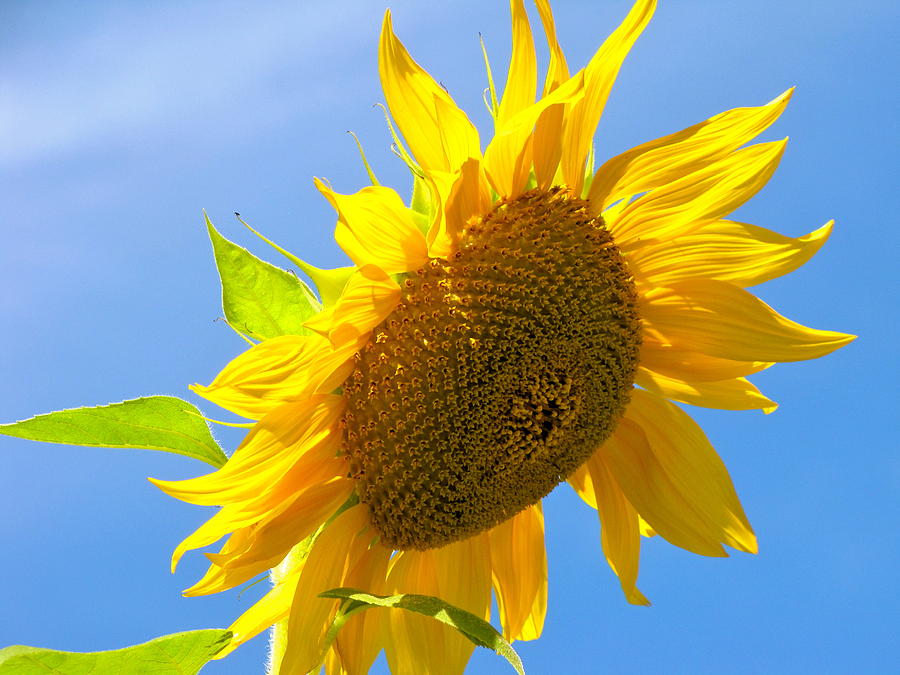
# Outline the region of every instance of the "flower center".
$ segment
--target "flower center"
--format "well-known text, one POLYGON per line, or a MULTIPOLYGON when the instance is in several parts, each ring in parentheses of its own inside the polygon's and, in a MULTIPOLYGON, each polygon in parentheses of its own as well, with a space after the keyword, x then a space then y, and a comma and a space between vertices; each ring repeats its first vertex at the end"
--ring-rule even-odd
POLYGON ((360 497, 384 543, 396 549, 426 549, 441 546, 491 528, 541 499, 576 469, 609 437, 627 405, 638 359, 641 332, 633 280, 602 219, 588 216, 587 203, 558 188, 548 191, 532 190, 512 200, 500 201, 489 214, 469 224, 461 236, 459 249, 449 261, 434 259, 405 279, 401 302, 357 356, 355 369, 345 382, 344 447, 360 497))

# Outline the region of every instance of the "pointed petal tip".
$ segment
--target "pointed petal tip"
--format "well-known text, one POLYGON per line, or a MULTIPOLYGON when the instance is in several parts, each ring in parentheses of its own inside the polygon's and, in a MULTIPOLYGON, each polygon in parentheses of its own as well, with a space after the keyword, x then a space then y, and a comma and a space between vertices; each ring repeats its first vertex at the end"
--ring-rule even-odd
POLYGON ((202 580, 191 586, 185 589, 181 593, 182 597, 199 597, 210 594, 210 591, 203 592, 202 580))
POLYGON ((147 480, 163 492, 170 496, 172 496, 170 492, 171 487, 175 481, 169 481, 158 479, 151 477, 147 477, 147 480))
POLYGON ((783 102, 785 103, 789 102, 793 95, 796 89, 796 85, 790 87, 778 96, 773 99, 768 105, 771 105, 783 102))
POLYGON ((745 536, 740 542, 736 542, 732 544, 733 547, 742 552, 754 555, 758 554, 759 549, 758 546, 758 541, 755 534, 749 532, 750 536, 745 536))
POLYGON ((726 530, 726 536, 725 543, 730 547, 738 551, 754 555, 758 553, 758 540, 752 528, 744 516, 731 527, 726 530))
MULTIPOLYGON (((187 550, 183 548, 183 544, 179 544, 173 552, 172 557, 170 563, 170 573, 174 574, 181 559, 186 551, 187 550)), ((189 589, 187 589, 181 593, 185 595, 189 589)))
POLYGON ((390 8, 387 8, 383 18, 381 34, 380 38, 383 46, 388 41, 393 40, 394 38, 392 26, 392 14, 390 8))
POLYGON ((816 251, 830 238, 835 226, 835 219, 831 219, 818 228, 798 238, 799 241, 806 242, 817 242, 818 244, 816 251))

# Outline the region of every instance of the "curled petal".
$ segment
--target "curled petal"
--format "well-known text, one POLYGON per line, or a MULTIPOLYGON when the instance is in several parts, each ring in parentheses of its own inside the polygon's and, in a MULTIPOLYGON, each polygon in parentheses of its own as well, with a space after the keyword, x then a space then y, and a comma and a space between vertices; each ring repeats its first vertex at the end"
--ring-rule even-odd
POLYGON ((584 179, 585 163, 589 153, 596 128, 602 115, 606 101, 626 55, 651 18, 656 6, 656 0, 638 0, 622 23, 599 48, 585 69, 585 97, 567 111, 561 165, 564 181, 575 193, 580 195, 584 179))
POLYGON ((437 170, 453 172, 468 158, 481 156, 478 132, 463 111, 458 108, 450 96, 410 55, 393 33, 390 11, 386 11, 379 50, 379 69, 383 88, 388 105, 416 160, 426 171, 437 170), (434 101, 441 101, 440 115, 434 101))
POLYGON ((374 265, 367 265, 358 269, 349 280, 337 302, 332 306, 318 314, 306 322, 305 326, 328 338, 339 352, 344 353, 345 348, 349 350, 347 358, 364 345, 372 330, 393 311, 400 299, 400 289, 385 271, 374 265))
POLYGON ((336 241, 358 267, 373 263, 388 273, 404 272, 420 267, 429 256, 424 236, 416 223, 411 210, 404 205, 400 197, 394 190, 381 186, 369 186, 352 195, 338 194, 317 178, 314 183, 339 214, 339 220, 335 233, 336 241))
POLYGON ((536 94, 537 66, 533 37, 523 0, 510 0, 510 5, 512 20, 512 52, 508 74, 497 116, 498 123, 502 124, 516 114, 534 103, 536 94))
POLYGON ((767 128, 781 115, 793 93, 792 88, 764 106, 732 109, 676 133, 640 145, 607 161, 597 171, 591 185, 588 198, 597 213, 616 200, 657 188, 700 169, 722 158, 750 141, 767 128))
POLYGON ((669 240, 648 240, 628 255, 628 262, 639 281, 657 286, 668 286, 674 283, 694 278, 703 278, 729 282, 741 287, 752 286, 790 273, 809 261, 828 239, 833 228, 833 221, 806 235, 796 238, 787 237, 761 227, 720 219, 689 234, 669 240))
POLYGON ((730 213, 747 201, 763 187, 774 172, 783 154, 787 139, 781 141, 757 144, 734 152, 725 158, 654 190, 627 205, 610 226, 618 244, 626 251, 639 247, 645 240, 662 239, 669 240, 697 229, 730 213))
MULTIPOLYGON (((526 183, 531 168, 530 155, 527 148, 532 142, 532 135, 536 124, 543 113, 551 107, 562 104, 571 105, 581 100, 586 94, 584 72, 580 71, 551 93, 532 105, 520 111, 498 126, 495 135, 484 153, 484 165, 487 176, 494 190, 502 197, 515 196, 526 183)), ((543 141, 549 143, 553 138, 543 141)))
POLYGON ((821 357, 852 341, 854 336, 836 332, 812 329, 787 319, 750 293, 728 283, 709 280, 690 280, 650 292, 642 308, 642 318, 675 346, 721 358, 744 361, 789 362, 821 357))
POLYGON ((230 362, 208 386, 195 384, 190 387, 197 394, 228 410, 251 419, 260 419, 281 405, 304 398, 316 391, 325 379, 352 355, 336 352, 330 343, 317 335, 286 335, 267 340, 254 346, 230 362))
POLYGON ((702 407, 731 410, 743 410, 760 409, 768 413, 772 412, 777 408, 777 404, 767 398, 752 384, 744 378, 734 378, 716 381, 688 381, 669 377, 640 366, 636 378, 635 383, 644 388, 666 398, 702 407))

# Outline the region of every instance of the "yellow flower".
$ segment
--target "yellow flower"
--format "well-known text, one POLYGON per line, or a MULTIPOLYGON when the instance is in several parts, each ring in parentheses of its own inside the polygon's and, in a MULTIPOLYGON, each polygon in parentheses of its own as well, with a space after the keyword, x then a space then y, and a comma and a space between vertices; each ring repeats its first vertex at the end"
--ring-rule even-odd
MULTIPOLYGON (((194 390, 224 408, 257 421, 226 465, 212 474, 178 482, 155 481, 167 494, 192 503, 222 508, 177 548, 174 557, 229 536, 203 579, 185 593, 196 596, 229 589, 279 565, 273 589, 233 624, 235 647, 277 622, 287 622, 281 673, 305 673, 319 664, 338 601, 316 597, 327 589, 347 585, 375 593, 431 594, 487 618, 493 589, 507 640, 538 638, 545 620, 547 568, 540 500, 565 479, 600 514, 603 552, 630 603, 648 604, 636 585, 641 536, 658 536, 700 555, 726 556, 724 546, 755 553, 757 542, 724 466, 699 427, 673 401, 711 408, 772 411, 776 406, 745 378, 775 363, 821 357, 852 340, 852 336, 807 328, 784 318, 745 289, 805 264, 829 237, 832 223, 796 240, 724 218, 763 187, 780 160, 786 141, 745 145, 777 119, 791 97, 788 91, 764 106, 733 109, 677 133, 640 145, 591 171, 592 138, 620 64, 653 13, 655 1, 640 0, 582 71, 570 75, 546 0, 536 0, 551 55, 542 91, 538 90, 534 41, 522 0, 512 0, 513 50, 502 101, 490 87, 495 130, 483 153, 478 131, 445 90, 408 55, 385 16, 379 54, 381 80, 391 114, 409 149, 398 144, 415 177, 411 207, 391 188, 375 185, 344 195, 320 180, 315 184, 339 214, 335 237, 355 267, 325 272, 301 263, 318 285, 326 307, 305 324, 313 333, 267 339, 236 358, 208 385, 194 390)), ((454 673, 463 670, 473 646, 451 630, 425 617, 382 609, 353 615, 324 657, 328 672, 364 673, 383 647, 395 673, 454 673)))

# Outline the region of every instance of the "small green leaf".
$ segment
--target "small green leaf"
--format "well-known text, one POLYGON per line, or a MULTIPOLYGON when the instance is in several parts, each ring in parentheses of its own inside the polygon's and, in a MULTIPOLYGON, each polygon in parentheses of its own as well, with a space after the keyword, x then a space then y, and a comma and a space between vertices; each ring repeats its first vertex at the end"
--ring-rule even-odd
POLYGON ((321 306, 313 293, 305 283, 294 275, 256 257, 246 249, 233 243, 221 235, 206 216, 206 222, 222 287, 222 303, 226 319, 234 329, 252 338, 260 340, 288 334, 300 335, 311 333, 303 324, 306 320, 321 310, 321 306))
POLYGON ((195 406, 179 398, 167 396, 151 396, 102 406, 67 409, 36 416, 26 420, 0 426, 0 434, 36 441, 96 447, 131 448, 157 450, 176 453, 204 461, 216 467, 223 466, 228 459, 212 436, 208 426, 195 406))
POLYGON ((227 646, 233 634, 227 630, 209 629, 179 633, 161 637, 145 643, 117 650, 86 653, 57 651, 18 645, 0 649, 0 675, 44 675, 48 673, 67 675, 94 675, 105 674, 130 675, 195 675, 210 659, 227 646))
POLYGON ((454 628, 476 645, 490 649, 506 659, 520 675, 525 675, 521 659, 512 647, 491 624, 471 613, 456 607, 436 597, 413 594, 383 596, 366 593, 352 588, 335 588, 321 593, 319 597, 345 600, 335 620, 336 630, 331 631, 329 636, 332 640, 348 616, 356 612, 374 607, 398 608, 428 616, 454 628))

